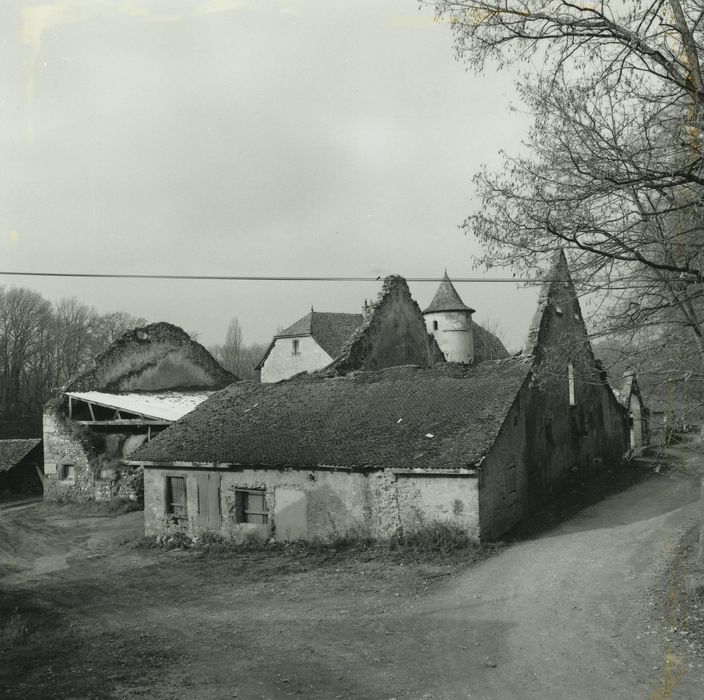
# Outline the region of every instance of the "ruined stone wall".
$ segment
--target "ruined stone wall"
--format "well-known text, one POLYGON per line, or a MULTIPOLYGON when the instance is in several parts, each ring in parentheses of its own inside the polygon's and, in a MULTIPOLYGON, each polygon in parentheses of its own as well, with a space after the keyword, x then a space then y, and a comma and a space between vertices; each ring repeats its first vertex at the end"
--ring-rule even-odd
POLYGON ((46 501, 67 500, 73 501, 106 500, 115 497, 122 497, 141 501, 143 488, 142 469, 125 465, 124 461, 128 454, 146 441, 146 427, 125 432, 115 432, 107 430, 100 432, 72 421, 65 415, 59 406, 45 412, 43 420, 45 473, 44 488, 44 497, 46 501), (61 478, 62 465, 73 465, 74 478, 61 478))
POLYGON ((427 366, 445 360, 435 340, 428 335, 421 310, 412 298, 405 280, 399 276, 388 276, 378 298, 370 308, 363 322, 347 343, 340 356, 326 371, 335 374, 343 374, 355 370, 377 370, 389 367, 409 364, 427 366))
POLYGON ((87 431, 71 422, 57 410, 47 410, 43 417, 44 479, 44 498, 48 501, 64 500, 83 501, 93 499, 95 490, 95 478, 90 462, 93 451, 87 431), (62 465, 73 465, 74 478, 62 479, 62 465))
POLYGON ((311 372, 325 367, 332 363, 332 359, 311 336, 296 338, 279 338, 275 340, 274 344, 261 369, 260 381, 266 383, 277 382, 295 375, 301 372, 311 372), (293 352, 293 340, 298 340, 298 353, 293 352))

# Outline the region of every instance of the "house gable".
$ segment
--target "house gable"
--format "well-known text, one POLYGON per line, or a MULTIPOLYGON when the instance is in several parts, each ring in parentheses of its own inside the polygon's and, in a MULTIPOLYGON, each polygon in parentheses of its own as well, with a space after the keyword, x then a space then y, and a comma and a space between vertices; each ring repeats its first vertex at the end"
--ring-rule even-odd
POLYGON ((445 360, 434 339, 428 335, 424 318, 419 306, 412 297, 405 279, 397 274, 386 278, 377 299, 369 308, 362 324, 349 339, 339 357, 323 372, 328 376, 343 375, 351 371, 370 371, 409 364, 426 367, 445 360))
POLYGON ((616 466, 627 449, 628 432, 626 412, 616 399, 607 381, 606 374, 594 355, 564 253, 559 251, 543 286, 525 351, 535 357, 535 370, 525 418, 527 434, 526 464, 530 500, 535 503, 543 501, 547 493, 560 483, 570 469, 609 463, 616 466))

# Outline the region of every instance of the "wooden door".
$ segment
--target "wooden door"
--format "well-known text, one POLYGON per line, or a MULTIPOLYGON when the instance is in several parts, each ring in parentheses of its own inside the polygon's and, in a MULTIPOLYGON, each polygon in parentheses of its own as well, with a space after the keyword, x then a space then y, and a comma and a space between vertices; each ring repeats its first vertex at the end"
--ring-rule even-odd
POLYGON ((209 472, 209 473, 198 474, 196 478, 198 491, 198 511, 197 524, 199 529, 216 530, 220 530, 221 524, 220 495, 220 473, 209 472))

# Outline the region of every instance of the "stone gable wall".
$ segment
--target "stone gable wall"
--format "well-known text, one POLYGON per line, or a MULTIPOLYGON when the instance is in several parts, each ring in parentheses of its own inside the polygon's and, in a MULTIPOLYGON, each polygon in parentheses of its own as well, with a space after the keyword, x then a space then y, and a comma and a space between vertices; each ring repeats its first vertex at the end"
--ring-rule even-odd
POLYGON ((406 281, 401 276, 390 276, 385 279, 381 292, 366 314, 364 322, 348 341, 339 358, 324 371, 328 375, 339 375, 358 370, 377 370, 389 367, 412 364, 425 367, 445 360, 436 342, 427 332, 424 318, 418 305, 412 297, 406 281))

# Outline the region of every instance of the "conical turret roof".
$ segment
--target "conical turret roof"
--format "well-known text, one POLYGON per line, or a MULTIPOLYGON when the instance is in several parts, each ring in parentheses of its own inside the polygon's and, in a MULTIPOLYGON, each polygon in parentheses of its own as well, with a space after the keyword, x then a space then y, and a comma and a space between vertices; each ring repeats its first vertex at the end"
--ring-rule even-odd
POLYGON ((424 314, 429 313, 447 311, 467 311, 473 314, 475 310, 465 305, 453 285, 446 271, 430 305, 423 311, 424 314))

